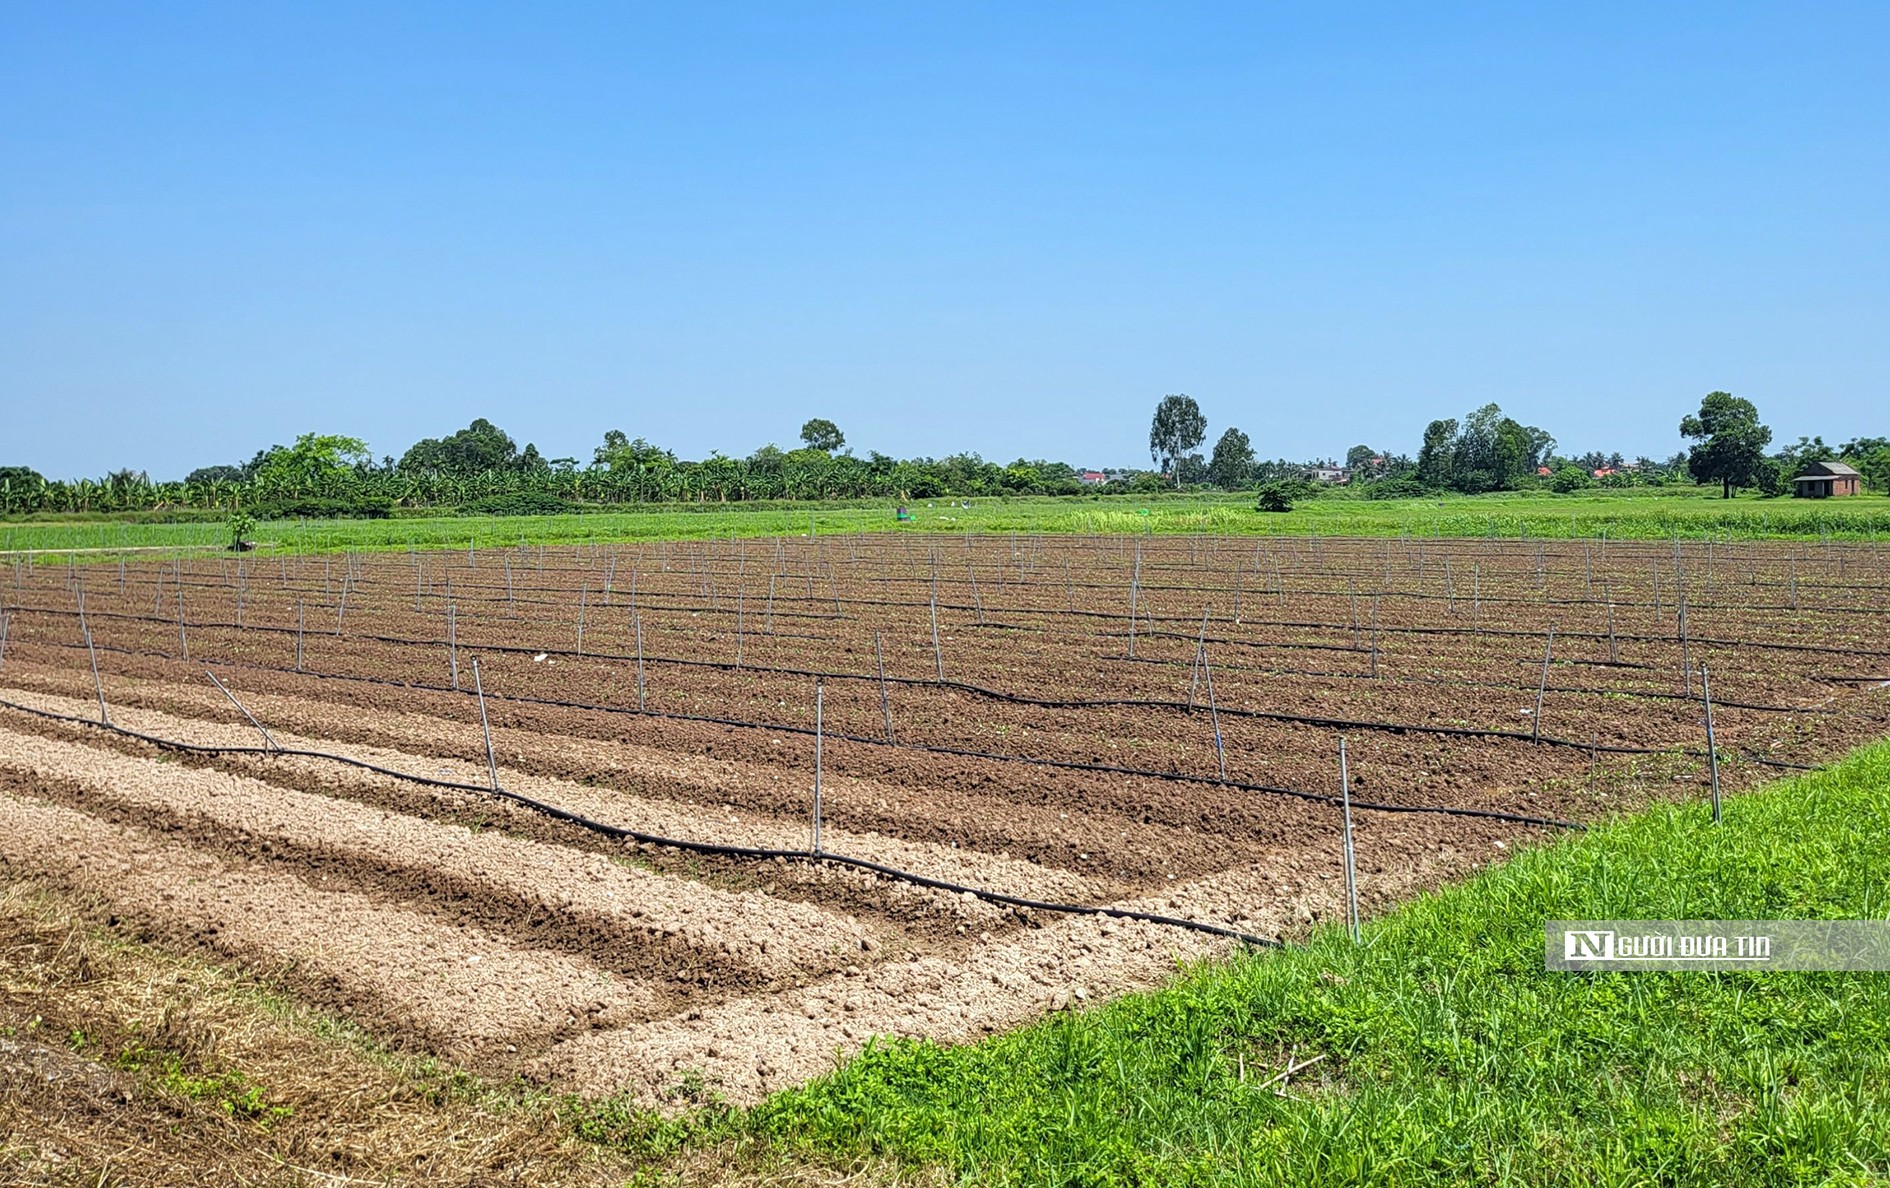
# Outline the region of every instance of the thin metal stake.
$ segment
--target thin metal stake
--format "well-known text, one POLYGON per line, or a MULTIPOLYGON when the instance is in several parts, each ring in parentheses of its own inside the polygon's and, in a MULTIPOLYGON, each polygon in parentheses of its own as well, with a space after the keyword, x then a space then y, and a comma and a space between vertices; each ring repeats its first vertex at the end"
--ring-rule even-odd
POLYGON ((1349 923, 1355 945, 1361 943, 1361 933, 1358 907, 1354 840, 1349 795, 1349 775, 1345 738, 1341 736, 1339 744, 1343 821, 1344 830, 1343 851, 1349 923))
POLYGON ((1224 783, 1227 777, 1223 740, 1218 721, 1218 707, 1212 680, 1211 667, 1203 645, 1201 652, 1202 669, 1205 675, 1206 690, 1209 701, 1220 780, 1224 783))
POLYGON ((485 744, 492 790, 496 793, 501 791, 496 764, 496 759, 483 691, 482 681, 478 660, 475 656, 472 662, 476 693, 479 701, 481 723, 485 744))
POLYGON ((251 725, 259 731, 267 747, 272 750, 282 750, 269 733, 251 713, 211 671, 206 670, 206 675, 226 697, 249 721, 251 725))
POLYGON ((813 839, 812 852, 817 855, 821 853, 822 765, 823 739, 823 686, 817 679, 816 686, 816 743, 813 800, 813 839))
POLYGON ((1139 540, 1136 546, 1135 559, 1131 585, 1128 645, 1128 654, 1130 659, 1135 659, 1135 632, 1139 594, 1139 580, 1142 558, 1142 546, 1139 540))
POLYGON ((296 670, 299 674, 303 670, 304 603, 298 600, 297 607, 296 652, 296 670))
POLYGON ((942 651, 938 628, 937 601, 937 589, 934 583, 931 599, 931 631, 935 654, 936 680, 942 684, 944 677, 942 659, 942 651))
POLYGON ((449 651, 452 687, 456 692, 459 688, 459 672, 457 662, 456 635, 456 604, 450 601, 447 605, 447 620, 449 651))
POLYGON ((890 712, 888 691, 881 638, 881 632, 874 632, 877 665, 886 738, 889 743, 894 741, 893 719, 890 712))
POLYGON ((109 726, 111 723, 102 690, 102 683, 96 659, 96 654, 91 633, 85 619, 83 593, 82 589, 77 592, 80 623, 85 640, 95 683, 95 689, 99 707, 101 724, 109 726))
POLYGON ((1712 811, 1714 825, 1721 824, 1721 801, 1719 773, 1713 723, 1709 679, 1707 666, 1703 664, 1700 670, 1702 681, 1702 692, 1705 709, 1705 722, 1711 783, 1712 811))
POLYGON ((1197 641, 1197 649, 1192 662, 1188 700, 1188 708, 1192 711, 1200 677, 1200 671, 1205 655, 1205 633, 1210 607, 1205 606, 1199 635, 1197 641))
POLYGON ((1371 676, 1376 679, 1379 675, 1379 595, 1374 595, 1372 600, 1371 637, 1371 676))
POLYGON ((1686 612, 1686 598, 1683 587, 1677 600, 1677 632, 1682 658, 1684 694, 1691 697, 1691 676, 1692 670, 1690 664, 1686 612))
POLYGON ((1532 742, 1539 741, 1544 697, 1546 690, 1546 684, 1552 653, 1555 629, 1552 625, 1549 631, 1532 723, 1532 742))
POLYGON ((633 613, 637 654, 637 676, 639 707, 640 712, 646 708, 646 689, 645 685, 643 643, 640 621, 640 611, 633 613))

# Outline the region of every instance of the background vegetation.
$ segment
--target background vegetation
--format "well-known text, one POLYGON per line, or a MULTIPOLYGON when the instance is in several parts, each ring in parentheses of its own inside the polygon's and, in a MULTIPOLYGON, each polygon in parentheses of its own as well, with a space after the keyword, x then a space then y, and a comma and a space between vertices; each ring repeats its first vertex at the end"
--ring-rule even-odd
POLYGON ((1193 397, 1174 393, 1160 400, 1150 424, 1149 457, 1157 469, 1081 470, 1069 463, 1022 459, 1000 466, 972 453, 906 459, 849 452, 841 427, 821 417, 805 422, 798 449, 765 445, 747 456, 685 460, 650 442, 611 429, 582 466, 576 458, 545 458, 485 419, 376 460, 360 438, 312 433, 259 452, 247 462, 199 468, 179 481, 152 481, 145 470, 121 469, 98 479, 50 480, 26 465, 0 466, 0 518, 105 514, 185 521, 240 511, 256 519, 379 518, 426 510, 482 515, 545 515, 629 505, 953 500, 1042 495, 1100 494, 1145 497, 1168 491, 1251 491, 1279 483, 1268 503, 1276 511, 1336 486, 1388 501, 1431 494, 1536 491, 1565 495, 1587 490, 1718 484, 1725 495, 1747 488, 1768 496, 1789 493, 1791 477, 1809 462, 1840 458, 1856 466, 1874 491, 1890 491, 1890 438, 1855 438, 1835 448, 1811 437, 1768 456, 1771 435, 1751 403, 1716 391, 1678 425, 1694 446, 1663 461, 1601 453, 1562 457, 1548 431, 1520 423, 1490 403, 1462 417, 1431 421, 1415 457, 1360 443, 1339 459, 1261 461, 1245 431, 1225 428, 1205 460, 1198 451, 1209 421, 1193 397))

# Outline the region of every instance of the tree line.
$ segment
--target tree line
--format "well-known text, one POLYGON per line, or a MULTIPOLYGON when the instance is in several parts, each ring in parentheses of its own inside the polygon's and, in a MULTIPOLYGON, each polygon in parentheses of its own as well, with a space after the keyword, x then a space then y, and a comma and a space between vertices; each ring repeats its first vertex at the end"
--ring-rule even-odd
POLYGON ((1556 453, 1556 439, 1544 429, 1519 423, 1491 402, 1459 418, 1434 419, 1426 427, 1416 457, 1359 443, 1347 451, 1343 465, 1331 460, 1306 463, 1257 461, 1248 435, 1236 427, 1226 428, 1205 460, 1197 450, 1206 437, 1207 419, 1196 401, 1183 393, 1165 396, 1155 409, 1148 440, 1151 459, 1177 488, 1198 484, 1236 490, 1259 486, 1313 490, 1318 479, 1344 484, 1375 498, 1402 498, 1446 491, 1465 494, 1534 489, 1566 493, 1591 487, 1624 487, 1688 482, 1719 485, 1725 498, 1746 487, 1768 497, 1790 493, 1793 478, 1814 462, 1842 461, 1855 467, 1871 490, 1890 491, 1890 438, 1861 436, 1832 447, 1817 435, 1768 454, 1772 436, 1751 401, 1715 390, 1678 424, 1680 436, 1692 446, 1662 460, 1595 451, 1573 456, 1556 453))
POLYGON ((0 514, 202 511, 256 516, 381 516, 402 508, 453 508, 475 514, 546 514, 592 505, 858 499, 918 500, 1039 494, 1146 494, 1168 489, 1275 490, 1275 506, 1292 496, 1341 485, 1368 498, 1402 498, 1446 491, 1465 493, 1691 482, 1783 495, 1801 468, 1814 461, 1843 460, 1855 466, 1874 490, 1890 490, 1890 439, 1861 437, 1830 447, 1818 436, 1770 453, 1771 433, 1750 401, 1714 391, 1679 426, 1692 447, 1661 461, 1615 453, 1558 454, 1552 434, 1513 419, 1496 404, 1428 423, 1414 455, 1359 443, 1340 459, 1261 460, 1245 431, 1227 427, 1205 458, 1199 451, 1209 424, 1197 401, 1184 394, 1167 395, 1157 404, 1148 435, 1152 468, 1086 474, 1068 463, 1021 459, 1003 466, 971 453, 901 459, 874 451, 856 456, 836 423, 821 417, 805 422, 797 449, 767 445, 742 458, 712 453, 696 461, 615 429, 606 433, 586 464, 574 458, 547 458, 482 417, 457 432, 416 442, 399 456, 374 457, 360 438, 312 433, 259 451, 247 461, 200 468, 179 481, 153 481, 142 471, 121 469, 98 479, 50 480, 26 466, 0 466, 0 514))
MULTIPOLYGON (((546 458, 529 442, 522 449, 506 431, 483 418, 450 435, 418 441, 399 456, 373 457, 364 441, 349 436, 312 434, 260 451, 246 462, 200 468, 176 482, 153 482, 144 471, 120 470, 98 479, 52 480, 25 466, 0 466, 0 514, 163 511, 172 510, 241 511, 252 516, 381 516, 400 508, 456 508, 473 514, 549 514, 584 506, 650 503, 865 499, 915 500, 1031 494, 1072 494, 1097 488, 1081 483, 1078 469, 1064 462, 1020 459, 1003 466, 968 452, 937 458, 898 459, 875 451, 861 457, 845 449, 845 436, 833 421, 816 417, 803 426, 800 446, 786 451, 771 443, 742 458, 713 452, 703 460, 683 460, 671 451, 616 429, 606 433, 587 464, 572 458, 546 458)), ((1160 476, 1131 471, 1104 487, 1118 491, 1161 489, 1160 476)))

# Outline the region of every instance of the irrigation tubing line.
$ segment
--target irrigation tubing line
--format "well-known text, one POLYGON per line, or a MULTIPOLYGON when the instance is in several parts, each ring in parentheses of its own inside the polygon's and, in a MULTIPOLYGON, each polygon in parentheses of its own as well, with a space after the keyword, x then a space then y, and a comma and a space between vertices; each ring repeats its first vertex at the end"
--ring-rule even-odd
MULTIPOLYGON (((1364 577, 1381 576, 1385 571, 1382 552, 1369 565, 1336 567, 1325 563, 1315 568, 1301 565, 1280 568, 1283 575, 1303 576, 1309 575, 1325 578, 1337 576, 1364 577)), ((714 558, 706 558, 700 566, 678 568, 673 565, 663 570, 655 571, 708 578, 712 580, 739 575, 743 570, 720 563, 714 558)), ((1212 566, 1176 560, 1164 561, 1161 550, 1151 547, 1148 551, 1152 559, 1168 573, 1218 575, 1224 575, 1226 570, 1212 566)), ((1572 587, 1578 580, 1585 581, 1589 572, 1555 566, 1536 571, 1531 568, 1526 571, 1529 576, 1547 584, 1565 582, 1572 587)), ((1424 574, 1431 572, 1430 557, 1489 557, 1488 549, 1456 550, 1426 548, 1421 570, 1424 574)), ((540 572, 578 577, 596 574, 595 570, 579 566, 555 565, 541 568, 540 572)), ((1448 599, 1448 594, 1440 595, 1409 588, 1383 591, 1389 595, 1427 600, 1448 599)), ((1153 590, 1179 590, 1192 593, 1201 590, 1198 583, 1169 584, 1144 582, 1145 588, 1153 590)), ((1845 581, 1821 583, 1827 588, 1847 590, 1878 590, 1881 586, 1865 583, 1845 581)), ((1120 589, 1113 579, 1109 582, 1089 580, 1071 585, 1087 590, 1120 589)), ((928 582, 928 578, 918 574, 895 575, 882 570, 882 576, 895 581, 928 582)), ((1752 554, 1723 551, 1725 563, 1736 566, 1739 561, 1753 558, 1752 554)), ((1820 606, 1803 609, 1844 613, 1864 613, 1858 608, 1820 606)), ((1393 565, 1398 572, 1407 573, 1417 568, 1408 551, 1403 563, 1393 565)), ((428 555, 444 557, 458 555, 452 546, 428 550, 428 555)), ((1534 599, 1502 596, 1490 601, 1530 602, 1534 599)), ((881 559, 904 559, 901 554, 889 552, 877 555, 881 559)), ((1313 595, 1336 593, 1332 590, 1315 588, 1304 592, 1313 595)), ((1784 604, 1759 609, 1796 609, 1784 604)), ((637 564, 647 563, 647 555, 639 552, 637 564)), ((391 563, 388 568, 405 567, 405 560, 391 563)), ((1374 543, 1385 538, 1354 538, 1360 541, 1370 540, 1374 543)), ((1769 582, 1758 583, 1765 587, 1784 584, 1769 582)), ((1695 556, 1694 562, 1697 566, 1703 559, 1695 556)), ((743 552, 740 557, 745 561, 749 554, 743 552)), ((192 582, 193 586, 211 583, 192 582)), ((1528 555, 1516 559, 1529 560, 1528 555)), ((1746 604, 1714 604, 1728 606, 1746 604)), ((1092 549, 1099 557, 1101 552, 1092 549)), ((857 559, 849 564, 859 564, 857 559)))
MULTIPOLYGON (((1692 603, 1693 610, 1789 610, 1799 617, 1808 612, 1875 616, 1880 612, 1874 607, 1791 607, 1786 604, 1692 603)), ((1534 638, 1537 632, 1497 628, 1476 629, 1450 626, 1386 625, 1382 630, 1388 634, 1432 635, 1511 636, 1534 638)), ((1006 613, 1052 617, 1080 617, 1112 621, 1120 617, 1115 611, 1081 609, 1075 610, 1050 606, 1007 607, 1006 613)), ((703 613, 728 613, 718 606, 676 600, 667 592, 644 590, 643 598, 649 607, 703 613)), ((1851 649, 1790 642, 1706 640, 1715 644, 1855 654, 1851 649)), ((510 612, 522 601, 529 605, 559 607, 565 604, 552 598, 519 599, 499 596, 494 585, 491 596, 470 600, 505 606, 510 612)), ((842 600, 848 606, 912 610, 928 604, 879 599, 851 598, 842 600)), ((1262 627, 1326 629, 1334 624, 1313 621, 1282 619, 1251 619, 1252 624, 1262 627)), ((1345 597, 1346 591, 1324 587, 1292 589, 1291 593, 1298 598, 1345 597)), ((846 615, 783 610, 776 613, 822 622, 844 620, 846 615)), ((1433 595, 1400 590, 1380 590, 1381 596, 1423 600, 1447 600, 1449 595, 1433 595)), ((1492 595, 1481 600, 1489 604, 1541 605, 1537 598, 1492 595)), ((824 604, 829 599, 798 596, 784 590, 775 600, 782 603, 824 604)), ((1603 606, 1606 600, 1590 598, 1557 598, 1557 606, 1603 606)), ((188 587, 225 592, 232 588, 228 582, 187 582, 188 587)), ((1143 589, 1200 593, 1200 587, 1141 584, 1143 589)), ((1615 600, 1621 609, 1661 609, 1658 603, 1615 600)), ((1119 594, 1120 584, 1084 583, 1083 589, 1119 594)), ((1621 635, 1621 639, 1643 642, 1665 642, 1667 637, 1656 635, 1621 635)), ((1150 615, 1150 622, 1192 622, 1191 616, 1150 615)), ((975 604, 939 603, 942 609, 974 613, 975 604)), ((1841 587, 1849 590, 1882 592, 1886 587, 1862 585, 1841 587)), ((922 576, 902 577, 893 580, 929 585, 929 579, 922 576)), ((535 625, 565 625, 554 620, 534 618, 526 621, 535 625)), ((1021 625, 984 623, 978 626, 996 626, 1014 630, 1031 630, 1021 625)), ((738 576, 737 571, 709 571, 714 576, 738 576)), ((558 590, 553 587, 535 587, 535 592, 548 594, 558 590)), ((1890 652, 1866 650, 1863 654, 1890 656, 1890 652)), ((518 623, 517 615, 507 613, 504 622, 518 623)), ((489 589, 476 583, 464 588, 476 591, 489 589)), ((1581 638, 1604 638, 1596 633, 1581 633, 1581 638)), ((1266 646, 1321 646, 1273 643, 1266 646)), ((1213 591, 1231 595, 1230 588, 1213 591)), ((686 577, 690 571, 670 571, 686 577)), ((941 582, 942 588, 950 587, 950 582, 941 582)), ((1262 596, 1269 592, 1255 591, 1262 596)))
POLYGON ((412 774, 356 758, 302 748, 275 748, 194 744, 1 699, 0 706, 47 719, 99 729, 165 749, 212 756, 228 755, 277 756, 328 761, 419 785, 498 797, 540 814, 605 836, 704 855, 828 864, 869 871, 895 881, 1021 909, 1051 913, 1100 916, 1185 929, 1234 940, 1254 947, 1284 948, 1283 941, 1204 922, 1123 908, 1044 901, 957 883, 834 852, 758 847, 677 839, 598 821, 567 809, 504 789, 412 774))
MULTIPOLYGON (((1594 753, 1653 756, 1674 754, 1705 757, 1704 749, 1649 747, 1595 742, 1487 728, 1338 719, 1251 710, 1222 711, 1290 724, 1397 734, 1421 734, 1517 741, 1594 753)), ((1093 773, 1124 775, 1176 782, 1219 784, 1223 782, 1206 776, 998 753, 837 733, 830 737, 863 745, 1093 773)), ((494 693, 488 696, 493 700, 598 713, 634 716, 812 736, 811 727, 608 705, 565 699, 494 693)), ((444 686, 354 674, 301 671, 246 662, 223 661, 226 665, 275 674, 354 682, 374 686, 443 694, 465 695, 464 691, 444 686)), ((1364 806, 1391 812, 1426 812, 1485 817, 1565 828, 1583 828, 1574 822, 1481 810, 1435 806, 1380 805, 1364 806)), ((1229 781, 1224 787, 1336 803, 1332 796, 1290 788, 1229 781)), ((1816 767, 1740 752, 1746 762, 1784 770, 1811 771, 1816 767)), ((170 662, 176 657, 101 645, 99 651, 170 662)), ((495 651, 528 651, 532 649, 491 648, 495 651)), ((43 645, 70 649, 71 644, 43 645)))
MULTIPOLYGON (((1735 649, 1759 649, 1851 656, 1890 657, 1890 650, 1771 640, 1747 640, 1718 637, 1690 636, 1690 644, 1735 649)), ((1458 636, 1539 639, 1538 631, 1487 627, 1480 630, 1445 626, 1386 625, 1381 630, 1386 634, 1458 636)), ((1355 652, 1355 647, 1325 642, 1241 639, 1232 637, 1208 637, 1206 642, 1236 647, 1355 652)), ((1255 628, 1341 629, 1342 625, 1312 621, 1284 620, 1243 620, 1255 628)), ((646 598, 638 604, 642 609, 714 614, 723 612, 698 603, 665 603, 646 598)), ((172 626, 173 619, 119 611, 93 611, 92 617, 172 626)), ((408 646, 434 646, 440 641, 387 635, 350 633, 352 637, 408 646)), ((1615 633, 1617 641, 1678 645, 1673 636, 1615 633)), ((575 654, 572 650, 512 645, 480 645, 491 651, 533 652, 546 651, 560 655, 575 654)), ((62 607, 19 605, 18 610, 69 618, 75 613, 62 607)), ((1152 638, 1172 638, 1197 643, 1197 634, 1149 630, 1137 633, 1152 638)), ((1557 632, 1568 639, 1606 640, 1607 632, 1571 631, 1557 632)), ((291 629, 260 624, 242 629, 282 633, 291 629)), ((829 614, 799 616, 824 622, 842 621, 840 617, 829 614)), ((534 619, 529 625, 562 628, 569 624, 534 619)), ((930 604, 877 604, 918 611, 930 604)), ((504 616, 491 620, 517 628, 519 620, 504 616)), ((190 626, 234 628, 235 624, 205 622, 190 626)), ((973 610, 970 606, 956 607, 940 602, 941 609, 973 610)), ((1119 633, 1103 631, 1098 638, 1111 639, 1119 633)), ((1166 616, 1171 622, 1193 621, 1180 617, 1166 616)), ((716 663, 676 660, 670 663, 716 663)), ((795 638, 826 639, 823 635, 795 638)), ((1051 614, 1068 614, 1062 611, 1045 611, 1051 614)), ((586 653, 604 658, 604 653, 586 653)))
MULTIPOLYGON (((963 681, 888 675, 885 683, 915 688, 946 688, 1009 703, 1049 709, 1122 708, 1193 710, 1184 703, 1152 699, 1049 699, 997 690, 963 681)), ((646 655, 644 663, 826 680, 880 683, 875 674, 805 669, 749 663, 646 655)), ((569 648, 494 643, 476 645, 476 650, 502 654, 551 656, 632 663, 636 656, 593 650, 581 653, 569 648)), ((1698 697, 1655 690, 1618 690, 1550 686, 1548 692, 1596 697, 1622 695, 1653 700, 1697 701, 1698 697)), ((1317 725, 1339 721, 1271 711, 1227 707, 1221 712, 1240 717, 1317 725)), ((350 633, 349 639, 400 647, 436 648, 440 642, 369 633, 350 633)), ((1721 706, 1768 713, 1813 714, 1829 712, 1815 707, 1800 707, 1722 700, 1721 706)), ((1433 730, 1456 733, 1466 729, 1345 720, 1345 727, 1398 732, 1433 730)), ((1395 681, 1446 687, 1505 689, 1512 687, 1493 682, 1394 677, 1395 681)), ((194 625, 200 628, 291 635, 292 628, 204 621, 194 625)), ((1212 638, 1208 641, 1251 647, 1310 647, 1355 654, 1351 646, 1247 643, 1212 638)), ((1355 674, 1233 667, 1233 671, 1257 671, 1311 677, 1349 677, 1355 674)), ((119 612, 93 616, 169 625, 171 621, 119 612)), ((61 616, 72 614, 59 608, 20 606, 19 610, 61 616)), ((1534 737, 1521 732, 1477 731, 1492 737, 1534 737)), ((128 649, 108 649, 134 655, 160 656, 128 649)), ((1159 633, 1167 638, 1191 639, 1178 634, 1159 633)), ((1144 663, 1177 663, 1171 661, 1148 659, 1144 663)), ((798 637, 820 642, 823 637, 798 637)), ((1626 750, 1621 753, 1654 753, 1626 750)))
MULTIPOLYGON (((826 737, 857 744, 928 754, 1043 767, 1093 774, 1117 775, 1179 783, 1200 784, 1337 805, 1338 797, 1296 788, 1221 780, 1217 777, 1095 763, 1006 754, 831 732, 826 737)), ((494 693, 485 695, 490 701, 678 721, 810 736, 816 732, 810 727, 762 723, 712 716, 610 706, 571 700, 494 693)), ((1354 806, 1379 812, 1460 816, 1571 830, 1586 829, 1579 823, 1560 819, 1457 806, 1393 804, 1353 800, 1354 806)), ((349 674, 303 673, 320 678, 449 695, 471 696, 463 690, 349 674)), ((1664 754, 1662 750, 1601 746, 1600 751, 1627 750, 1631 753, 1664 754)), ((1597 750, 1592 744, 1561 740, 1561 744, 1583 750, 1597 750)), ((265 666, 241 665, 246 668, 280 674, 285 670, 265 666)), ((1778 761, 1771 761, 1778 766, 1795 766, 1778 761)))

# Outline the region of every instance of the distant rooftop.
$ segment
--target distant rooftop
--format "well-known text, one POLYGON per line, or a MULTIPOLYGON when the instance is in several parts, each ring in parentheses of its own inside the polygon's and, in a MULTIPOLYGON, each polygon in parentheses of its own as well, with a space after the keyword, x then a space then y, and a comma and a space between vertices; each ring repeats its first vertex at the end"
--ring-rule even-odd
POLYGON ((1841 477, 1860 477, 1858 471, 1845 463, 1834 461, 1812 462, 1806 466, 1796 480, 1803 479, 1841 477))

